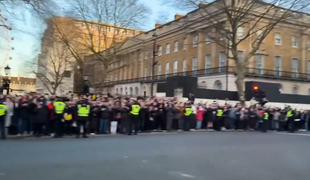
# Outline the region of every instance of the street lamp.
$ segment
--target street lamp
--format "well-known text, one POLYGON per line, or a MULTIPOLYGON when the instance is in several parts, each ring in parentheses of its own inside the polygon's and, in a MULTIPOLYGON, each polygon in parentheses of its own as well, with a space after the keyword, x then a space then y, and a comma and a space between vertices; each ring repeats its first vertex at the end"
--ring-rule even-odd
POLYGON ((155 67, 157 63, 156 61, 157 51, 157 44, 156 46, 158 36, 155 32, 152 36, 153 38, 153 52, 152 67, 151 82, 151 97, 155 96, 154 95, 154 81, 155 71, 155 67))
POLYGON ((89 93, 89 86, 87 82, 89 78, 89 75, 88 74, 84 74, 83 78, 84 78, 83 95, 84 94, 85 95, 89 93))
POLYGON ((5 74, 7 75, 11 74, 10 73, 11 68, 7 65, 4 69, 5 74))
MULTIPOLYGON (((6 79, 3 79, 2 90, 1 90, 3 94, 3 91, 4 89, 7 90, 7 94, 9 94, 10 90, 10 80, 8 78, 4 78, 6 79)), ((5 74, 7 75, 11 74, 10 73, 11 68, 7 65, 4 69, 5 74)))

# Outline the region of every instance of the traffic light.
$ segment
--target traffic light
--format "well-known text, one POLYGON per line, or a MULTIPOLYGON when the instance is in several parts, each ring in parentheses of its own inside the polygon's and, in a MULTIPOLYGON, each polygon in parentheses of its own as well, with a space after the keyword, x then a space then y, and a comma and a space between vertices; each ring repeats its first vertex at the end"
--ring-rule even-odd
POLYGON ((266 98, 266 93, 262 90, 258 88, 260 87, 256 86, 253 86, 253 96, 255 100, 259 102, 259 103, 263 105, 264 104, 268 102, 266 98))

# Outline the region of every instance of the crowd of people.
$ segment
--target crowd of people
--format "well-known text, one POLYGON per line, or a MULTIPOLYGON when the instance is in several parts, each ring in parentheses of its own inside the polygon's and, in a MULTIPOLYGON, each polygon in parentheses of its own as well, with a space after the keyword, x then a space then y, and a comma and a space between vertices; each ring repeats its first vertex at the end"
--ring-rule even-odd
POLYGON ((221 105, 216 102, 209 104, 202 102, 193 102, 196 100, 189 98, 188 102, 183 102, 179 101, 175 98, 144 98, 140 97, 136 98, 88 95, 75 98, 71 97, 58 97, 54 96, 29 94, 25 96, 0 96, 0 134, 2 139, 6 139, 7 135, 17 136, 32 135, 36 137, 49 136, 56 138, 73 135, 77 137, 82 133, 84 138, 96 134, 106 134, 117 133, 127 135, 137 134, 139 132, 166 131, 184 131, 208 129, 217 131, 232 130, 242 131, 247 130, 259 130, 265 132, 268 130, 277 131, 286 131, 293 132, 299 130, 309 130, 310 126, 310 113, 307 111, 296 110, 289 107, 284 109, 274 108, 264 108, 258 104, 248 107, 243 107, 239 104, 234 105, 230 104, 221 105))

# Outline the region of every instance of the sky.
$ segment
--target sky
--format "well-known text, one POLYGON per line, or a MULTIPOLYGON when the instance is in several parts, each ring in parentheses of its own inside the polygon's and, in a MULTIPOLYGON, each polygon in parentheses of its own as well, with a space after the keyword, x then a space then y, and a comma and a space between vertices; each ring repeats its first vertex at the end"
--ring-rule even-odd
MULTIPOLYGON (((4 32, 0 39, 0 76, 4 74, 3 70, 6 65, 9 65, 11 68, 11 76, 19 76, 32 77, 33 75, 29 74, 30 70, 29 62, 33 61, 37 57, 38 53, 38 49, 40 46, 40 38, 38 35, 44 31, 44 27, 41 23, 37 21, 31 16, 30 12, 20 7, 14 9, 14 18, 10 18, 10 22, 15 28, 11 31, 6 30, 0 26, 0 33, 4 32), (10 47, 14 47, 14 50, 10 50, 10 47), (13 60, 8 60, 10 56, 13 60), (14 40, 11 40, 11 37, 14 37, 14 40)), ((159 0, 139 0, 147 5, 152 11, 149 19, 145 25, 145 30, 149 30, 153 28, 158 19, 163 19, 166 21, 173 20, 175 13, 183 13, 176 11, 170 7, 166 7, 159 3, 159 0)))

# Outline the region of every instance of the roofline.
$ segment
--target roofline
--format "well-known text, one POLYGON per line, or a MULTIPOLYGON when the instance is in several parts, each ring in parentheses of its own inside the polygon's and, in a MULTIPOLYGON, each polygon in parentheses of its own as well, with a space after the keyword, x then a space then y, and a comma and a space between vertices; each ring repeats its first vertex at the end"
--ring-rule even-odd
POLYGON ((52 19, 57 18, 55 19, 59 18, 59 19, 61 18, 66 19, 70 19, 74 21, 83 22, 94 24, 98 24, 99 25, 112 27, 122 29, 136 31, 143 32, 143 31, 132 29, 121 27, 113 25, 106 23, 102 23, 91 21, 84 20, 78 19, 71 17, 64 17, 60 16, 56 16, 50 19, 52 19))

